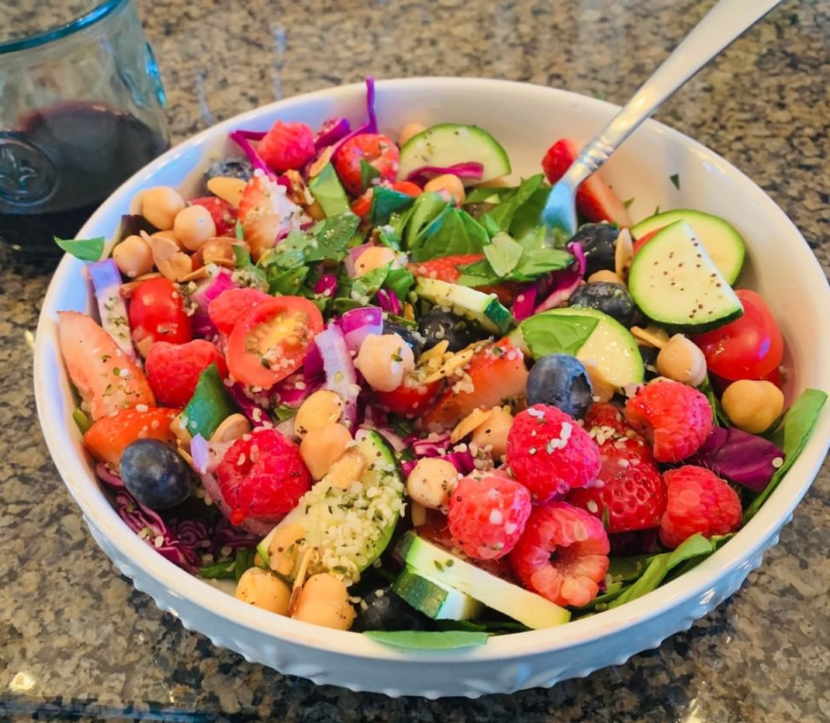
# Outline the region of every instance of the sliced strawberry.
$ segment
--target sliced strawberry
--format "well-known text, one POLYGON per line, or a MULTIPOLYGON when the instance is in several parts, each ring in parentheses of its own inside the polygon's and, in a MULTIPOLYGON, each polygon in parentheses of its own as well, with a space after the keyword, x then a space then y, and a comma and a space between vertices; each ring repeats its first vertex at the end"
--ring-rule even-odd
MULTIPOLYGON (((576 202, 578 212, 592 222, 610 221, 623 227, 629 227, 631 222, 628 212, 623 203, 603 179, 598 171, 582 183, 577 193, 576 202)), ((542 167, 549 182, 554 183, 562 177, 581 151, 576 142, 570 139, 561 139, 552 145, 542 160, 542 167)))
POLYGON ((123 352, 112 338, 93 319, 79 312, 59 312, 59 332, 61 352, 71 380, 81 396, 85 406, 93 420, 141 404, 155 407, 155 400, 150 386, 144 374, 123 352))
POLYGON ((97 420, 84 435, 84 442, 94 457, 117 468, 123 450, 130 444, 139 439, 152 439, 174 443, 176 438, 170 430, 170 423, 182 410, 166 408, 151 408, 146 410, 127 409, 97 420))
POLYGON ((452 427, 478 407, 488 409, 524 396, 528 374, 522 352, 509 339, 505 338, 478 352, 472 359, 463 379, 451 378, 447 388, 423 419, 423 426, 436 429, 452 427))
POLYGON ((287 197, 285 188, 280 186, 274 179, 263 175, 252 178, 247 185, 242 195, 238 209, 238 217, 243 227, 245 241, 250 245, 252 256, 256 260, 276 243, 276 238, 281 231, 291 226, 292 219, 298 217, 303 211, 287 197))
MULTIPOLYGON (((485 258, 483 254, 468 254, 448 256, 418 263, 412 263, 407 266, 408 270, 415 275, 427 278, 435 279, 449 283, 456 283, 462 273, 459 267, 480 261, 485 258)), ((494 293, 502 304, 511 305, 520 291, 520 285, 508 282, 494 286, 477 287, 478 290, 484 293, 494 293)))

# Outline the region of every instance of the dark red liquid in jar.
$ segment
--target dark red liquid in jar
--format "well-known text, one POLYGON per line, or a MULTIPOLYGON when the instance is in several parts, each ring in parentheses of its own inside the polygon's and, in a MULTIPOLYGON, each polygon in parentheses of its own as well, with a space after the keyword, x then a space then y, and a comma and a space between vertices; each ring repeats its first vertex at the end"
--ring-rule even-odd
POLYGON ((52 237, 72 238, 98 206, 126 179, 166 149, 167 143, 163 135, 127 113, 103 104, 72 102, 32 111, 12 131, 0 131, 0 240, 22 253, 35 255, 60 253, 52 237))

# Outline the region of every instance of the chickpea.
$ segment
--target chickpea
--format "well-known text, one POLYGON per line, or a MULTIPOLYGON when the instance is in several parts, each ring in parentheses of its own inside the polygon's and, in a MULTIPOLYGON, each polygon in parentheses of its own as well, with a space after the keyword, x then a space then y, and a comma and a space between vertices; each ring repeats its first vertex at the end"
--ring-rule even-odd
POLYGON ((755 434, 763 432, 770 427, 783 411, 784 403, 783 393, 773 383, 766 381, 739 380, 729 385, 724 392, 721 400, 724 411, 735 426, 744 431, 755 434))
POLYGON ((300 542, 306 537, 306 531, 301 525, 294 523, 279 527, 270 541, 268 548, 268 560, 271 570, 285 576, 291 575, 297 562, 301 548, 300 542))
POLYGON ((154 265, 152 251, 148 243, 138 235, 130 235, 113 249, 112 256, 119 270, 127 277, 131 279, 152 272, 154 265))
POLYGON ((194 256, 194 260, 199 260, 203 265, 214 264, 230 268, 235 268, 236 264, 234 250, 235 240, 228 237, 216 237, 208 240, 201 246, 194 256))
POLYGON ((308 432, 322 428, 339 420, 343 410, 343 402, 340 396, 334 391, 322 389, 312 394, 302 403, 294 419, 295 427, 295 432, 300 439, 308 432))
POLYGON ((587 282, 590 283, 604 282, 617 284, 625 286, 624 280, 614 272, 609 270, 601 270, 596 272, 587 278, 587 282))
POLYGON ((158 186, 144 191, 141 198, 141 214, 156 228, 163 231, 172 229, 174 225, 174 219, 186 206, 185 200, 174 188, 166 186, 158 186))
POLYGON ((331 487, 345 490, 358 481, 368 466, 367 458, 356 448, 352 448, 347 450, 331 467, 325 476, 331 487))
POLYGON ((406 482, 406 489, 409 496, 412 500, 426 508, 433 509, 447 508, 449 501, 449 496, 457 481, 458 472, 455 466, 448 461, 438 458, 421 458, 409 475, 406 482))
POLYGON ((398 138, 398 143, 401 147, 407 143, 410 139, 426 130, 424 125, 417 123, 408 123, 401 131, 398 138))
POLYGON ((413 351, 399 334, 387 334, 381 335, 369 334, 361 345, 359 352, 355 360, 355 364, 361 372, 368 384, 376 391, 388 392, 392 391, 401 385, 405 377, 413 370, 415 365, 413 351))
POLYGON ((360 277, 365 275, 374 270, 391 263, 393 267, 397 264, 398 260, 397 254, 391 249, 383 246, 372 246, 361 253, 355 263, 355 276, 360 277))
POLYGON ((176 215, 174 223, 174 233, 177 239, 190 251, 196 251, 209 239, 216 237, 216 226, 210 213, 204 206, 194 205, 184 209, 176 215))
POLYGON ((493 459, 499 459, 506 454, 507 437, 513 422, 513 416, 507 407, 495 407, 488 418, 473 431, 471 442, 482 448, 489 446, 493 447, 490 453, 493 459))
POLYGON ((245 571, 238 582, 235 594, 236 598, 254 606, 280 615, 287 615, 289 611, 289 606, 291 591, 286 583, 270 572, 254 567, 245 571))
POLYGON ((707 366, 704 354, 694 343, 681 334, 675 334, 660 351, 657 357, 656 364, 659 373, 664 377, 696 387, 702 383, 707 373, 707 366))
POLYGON ((312 477, 316 481, 322 479, 335 462, 341 458, 352 441, 352 436, 345 426, 335 423, 329 423, 322 427, 307 431, 300 445, 300 454, 312 477))
POLYGON ((437 192, 446 191, 452 198, 456 205, 461 206, 466 198, 466 195, 463 183, 458 177, 452 174, 444 174, 434 178, 426 183, 424 187, 424 192, 437 192))
POLYGON ((342 630, 348 630, 351 626, 355 616, 355 612, 349 600, 349 593, 345 584, 337 578, 327 573, 321 573, 313 576, 308 579, 300 592, 292 618, 330 628, 342 630))

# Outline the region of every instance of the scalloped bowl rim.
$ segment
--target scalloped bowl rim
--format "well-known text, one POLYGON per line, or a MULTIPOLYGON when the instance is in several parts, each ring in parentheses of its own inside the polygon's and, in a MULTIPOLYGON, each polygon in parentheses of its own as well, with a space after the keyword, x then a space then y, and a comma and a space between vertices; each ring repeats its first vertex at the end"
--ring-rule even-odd
MULTIPOLYGON (((453 663, 495 660, 550 653, 590 642, 663 614, 681 602, 705 596, 719 580, 733 570, 746 565, 787 520, 817 474, 826 453, 830 429, 830 417, 825 409, 810 441, 770 500, 735 538, 693 570, 631 604, 553 628, 495 637, 479 648, 444 651, 406 651, 384 646, 356 633, 333 630, 285 618, 252 607, 190 575, 162 557, 130 531, 99 489, 81 487, 73 480, 85 478, 94 482, 76 449, 63 442, 65 420, 49 414, 51 390, 67 385, 66 380, 55 380, 46 374, 45 355, 56 347, 47 347, 46 337, 55 337, 54 315, 59 288, 77 277, 81 263, 68 255, 61 262, 47 292, 37 330, 34 365, 38 413, 50 453, 69 490, 85 516, 124 555, 165 587, 172 598, 187 599, 209 613, 231 620, 262 635, 331 653, 374 660, 453 663)), ((85 224, 79 238, 103 220, 162 168, 177 161, 182 154, 253 120, 316 99, 340 100, 362 91, 362 83, 318 91, 278 101, 219 123, 177 145, 122 184, 85 224)), ((792 238, 782 241, 791 244, 814 295, 824 294, 825 308, 830 308, 830 290, 818 262, 794 225, 764 192, 739 170, 699 143, 654 120, 644 126, 652 133, 664 134, 731 178, 746 196, 766 207, 787 225, 792 238)), ((393 87, 448 86, 462 92, 468 87, 492 85, 495 93, 510 85, 510 93, 559 94, 562 103, 573 103, 608 116, 618 106, 562 90, 502 80, 427 77, 378 81, 378 95, 393 87)), ((824 356, 830 356, 830 334, 820 340, 824 356)), ((830 388, 830 372, 825 374, 826 388, 830 388)))

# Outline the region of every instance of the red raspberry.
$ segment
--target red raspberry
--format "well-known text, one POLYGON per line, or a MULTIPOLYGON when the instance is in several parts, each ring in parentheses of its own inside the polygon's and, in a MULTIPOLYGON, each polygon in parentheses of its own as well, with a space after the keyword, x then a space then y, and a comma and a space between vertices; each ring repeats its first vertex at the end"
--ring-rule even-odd
POLYGON ((303 123, 276 121, 271 128, 257 146, 257 152, 264 162, 272 169, 281 173, 291 169, 298 170, 312 159, 315 153, 314 134, 310 127, 303 123))
POLYGON ((208 309, 209 317, 220 333, 230 335, 238 320, 243 316, 254 306, 273 297, 261 291, 251 288, 236 288, 226 290, 210 302, 208 309))
POLYGON ((226 201, 214 196, 207 196, 190 200, 190 205, 199 205, 207 209, 210 213, 215 225, 217 237, 226 236, 233 236, 234 229, 236 221, 236 210, 226 201))
POLYGON ((200 375, 211 364, 216 362, 220 374, 223 378, 227 376, 227 366, 224 358, 216 346, 206 340, 194 340, 184 344, 176 344, 160 341, 154 343, 146 359, 145 369, 148 380, 157 400, 160 405, 180 408, 186 406, 192 397, 200 375))
POLYGON ((598 447, 585 430, 572 418, 557 408, 549 405, 537 404, 516 416, 508 434, 506 457, 508 466, 515 478, 529 489, 535 503, 542 503, 549 500, 556 494, 564 494, 572 488, 584 486, 595 480, 601 465, 598 447))
POLYGON ((466 477, 460 480, 450 497, 448 519, 449 529, 456 543, 469 557, 479 560, 499 559, 511 551, 522 534, 531 511, 530 494, 526 488, 502 473, 491 472, 480 478, 466 477))
POLYGON ((584 418, 584 427, 596 440, 598 436, 610 437, 616 435, 626 435, 631 429, 624 416, 621 408, 611 403, 595 403, 588 410, 584 418), (591 433, 595 427, 598 432, 591 433))
POLYGON ((599 446, 602 464, 597 481, 589 487, 572 490, 567 497, 567 501, 587 511, 606 523, 608 533, 628 532, 658 527, 666 506, 666 489, 665 484, 643 440, 627 437, 610 437, 599 446))
POLYGON ((525 527, 525 531, 510 556, 511 565, 521 581, 526 587, 558 605, 584 606, 598 595, 599 585, 609 568, 609 540, 601 522, 586 512, 563 502, 552 502, 545 506, 534 508, 525 527))
POLYGON ((227 451, 216 469, 216 476, 224 499, 231 510, 231 522, 237 526, 249 518, 270 521, 276 523, 295 507, 302 495, 311 488, 311 477, 302 460, 297 446, 280 433, 272 429, 260 429, 235 441, 227 451))
POLYGON ((705 396, 694 388, 675 381, 660 381, 643 387, 626 403, 625 416, 629 423, 653 444, 654 458, 659 462, 677 462, 695 453, 712 432, 713 423, 712 410, 705 396))
POLYGON ((660 539, 669 548, 675 548, 692 535, 699 533, 708 538, 714 535, 722 535, 737 530, 741 523, 742 511, 740 500, 737 494, 727 483, 705 468, 689 465, 665 472, 664 478, 668 488, 668 503, 661 522, 660 539))

